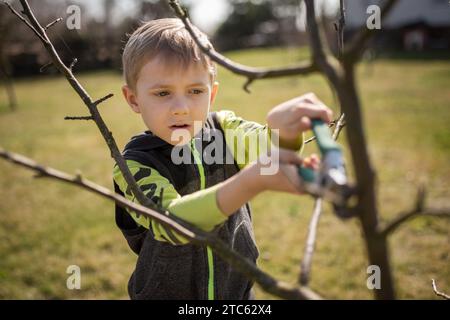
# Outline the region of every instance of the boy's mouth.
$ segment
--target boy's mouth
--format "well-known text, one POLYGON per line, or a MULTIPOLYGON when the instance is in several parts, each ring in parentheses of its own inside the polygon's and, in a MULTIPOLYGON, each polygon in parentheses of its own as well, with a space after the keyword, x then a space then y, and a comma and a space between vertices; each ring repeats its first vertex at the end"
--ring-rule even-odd
POLYGON ((187 129, 191 126, 187 124, 179 124, 177 125, 173 125, 168 128, 170 128, 174 130, 177 129, 187 129))

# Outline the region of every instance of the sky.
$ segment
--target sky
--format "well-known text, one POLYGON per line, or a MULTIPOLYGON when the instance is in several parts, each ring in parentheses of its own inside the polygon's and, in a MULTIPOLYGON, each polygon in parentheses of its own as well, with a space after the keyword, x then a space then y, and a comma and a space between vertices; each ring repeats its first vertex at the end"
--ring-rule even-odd
MULTIPOLYGON (((228 0, 181 0, 180 3, 190 5, 191 9, 190 12, 193 22, 202 30, 208 33, 213 33, 220 23, 223 22, 228 15, 231 9, 231 7, 228 0)), ((76 0, 86 6, 87 6, 90 14, 101 18, 103 13, 102 6, 103 0, 76 0)), ((134 5, 135 2, 131 0, 121 0, 117 2, 116 16, 119 17, 125 13, 132 14, 136 9, 134 5)), ((320 6, 322 2, 326 3, 328 7, 332 9, 337 7, 339 0, 317 0, 317 5, 320 6)))
POLYGON ((212 32, 219 24, 225 20, 231 10, 230 6, 226 0, 191 0, 185 2, 193 4, 192 9, 190 13, 193 21, 198 25, 198 27, 206 32, 212 32))
MULTIPOLYGON (((181 4, 186 4, 191 7, 190 14, 193 20, 199 28, 207 32, 213 32, 216 27, 226 18, 231 8, 227 0, 181 0, 181 4)), ((101 19, 103 16, 103 10, 102 8, 103 0, 77 0, 75 1, 86 6, 89 14, 101 19)), ((116 3, 115 15, 118 18, 125 13, 132 14, 137 9, 133 0, 121 0, 116 3)))

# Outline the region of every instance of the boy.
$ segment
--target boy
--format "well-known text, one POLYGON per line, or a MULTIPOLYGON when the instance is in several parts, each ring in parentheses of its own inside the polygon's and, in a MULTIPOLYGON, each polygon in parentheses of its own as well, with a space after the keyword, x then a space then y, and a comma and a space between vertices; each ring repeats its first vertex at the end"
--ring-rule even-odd
MULTIPOLYGON (((125 98, 133 111, 140 114, 148 130, 132 138, 123 153, 131 172, 146 196, 178 216, 206 231, 212 231, 234 249, 255 263, 258 255, 254 239, 248 201, 262 191, 271 190, 300 194, 300 183, 295 167, 303 162, 297 154, 303 143, 303 132, 310 127, 310 118, 320 118, 327 122, 331 120, 331 111, 312 94, 293 99, 275 107, 269 112, 265 126, 239 118, 231 111, 208 112, 218 92, 218 84, 215 80, 216 67, 208 57, 201 53, 179 19, 160 19, 145 23, 130 36, 123 53, 123 70, 126 83, 122 89, 125 98), (278 171, 262 175, 263 163, 257 158, 267 152, 268 141, 280 139, 278 171), (255 135, 263 142, 254 147, 249 142, 255 135), (241 144, 236 142, 229 133, 235 133, 241 144), (213 149, 210 155, 216 161, 204 157, 213 149), (213 147, 224 147, 224 153, 213 147), (184 161, 178 161, 181 153, 184 161), (241 151, 242 157, 235 156, 241 151)), ((128 291, 131 299, 253 299, 252 283, 212 252, 210 248, 195 246, 168 228, 148 218, 124 210, 116 206, 116 221, 133 251, 138 254, 137 264, 128 284, 128 291)), ((116 191, 135 201, 119 169, 115 165, 113 174, 116 191)), ((311 167, 317 167, 317 158, 308 159, 311 167)), ((204 42, 210 44, 205 35, 196 30, 204 42)))

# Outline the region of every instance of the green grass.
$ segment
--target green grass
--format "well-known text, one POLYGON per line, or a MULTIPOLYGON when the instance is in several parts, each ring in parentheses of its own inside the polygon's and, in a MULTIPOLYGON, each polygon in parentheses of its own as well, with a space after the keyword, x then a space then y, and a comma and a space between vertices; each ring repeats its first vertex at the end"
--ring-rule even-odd
MULTIPOLYGON (((31 172, 0 160, 0 298, 27 299, 98 299, 102 298, 127 299, 126 286, 136 259, 114 223, 113 204, 85 191, 46 179, 33 179, 31 172), (81 290, 66 289, 67 267, 72 264, 80 265, 82 274, 81 290)), ((418 185, 423 182, 428 188, 428 205, 433 207, 450 206, 450 156, 450 61, 380 60, 358 68, 359 87, 364 108, 364 120, 370 153, 378 175, 379 205, 383 222, 412 206, 418 185)), ((7 110, 5 93, 0 91, 0 145, 5 149, 23 154, 43 164, 71 173, 80 170, 84 176, 111 188, 111 170, 113 163, 106 145, 92 122, 63 121, 65 115, 87 115, 87 110, 64 79, 41 76, 17 81, 16 88, 20 105, 15 113, 7 110)), ((393 269, 399 298, 436 298, 431 289, 431 278, 436 278, 440 290, 450 292, 449 220, 421 217, 409 222, 398 230, 390 240, 393 269)), ((258 196, 252 202, 256 238, 261 252, 259 267, 279 278, 293 283, 297 280, 309 220, 313 203, 309 198, 269 192, 258 196)), ((343 222, 337 219, 327 204, 319 226, 317 245, 312 272, 311 287, 328 298, 372 298, 372 292, 366 288, 367 264, 361 232, 356 221, 343 222)), ((220 92, 214 109, 229 108, 247 119, 263 122, 268 111, 278 103, 312 90, 337 112, 332 93, 321 75, 258 81, 251 86, 252 94, 245 93, 241 88, 246 80, 219 69, 220 92)), ((142 122, 126 105, 120 94, 121 76, 112 72, 81 74, 79 79, 94 99, 113 91, 115 96, 100 106, 100 110, 121 149, 132 135, 144 129, 142 122)), ((230 57, 245 64, 275 66, 294 62, 308 55, 305 51, 268 49, 228 53, 230 57)), ((258 288, 256 298, 274 298, 258 288)), ((307 145, 305 153, 313 152, 314 145, 307 145)), ((345 133, 339 140, 345 144, 345 133)))

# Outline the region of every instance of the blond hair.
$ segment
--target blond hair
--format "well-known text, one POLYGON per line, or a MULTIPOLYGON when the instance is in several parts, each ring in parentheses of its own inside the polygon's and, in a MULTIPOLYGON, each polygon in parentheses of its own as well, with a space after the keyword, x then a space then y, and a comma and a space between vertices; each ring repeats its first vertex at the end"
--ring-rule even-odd
MULTIPOLYGON (((123 72, 126 84, 134 90, 141 69, 143 65, 153 58, 160 55, 166 60, 171 63, 181 63, 184 68, 195 62, 201 62, 211 75, 213 81, 216 76, 217 70, 215 65, 208 56, 202 53, 180 19, 174 18, 165 18, 146 22, 131 34, 125 46, 122 57, 123 72)), ((202 43, 207 46, 212 46, 206 35, 194 27, 194 30, 202 43)))

